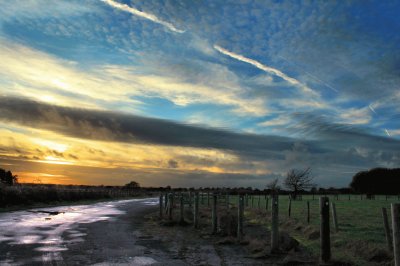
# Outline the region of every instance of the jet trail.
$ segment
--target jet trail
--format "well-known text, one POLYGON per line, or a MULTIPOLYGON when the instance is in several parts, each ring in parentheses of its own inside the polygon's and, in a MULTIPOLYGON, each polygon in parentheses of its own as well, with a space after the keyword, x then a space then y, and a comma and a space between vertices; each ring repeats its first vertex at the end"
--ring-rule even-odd
POLYGON ((214 49, 223 54, 240 61, 250 64, 263 71, 277 76, 292 84, 293 85, 300 87, 304 92, 309 93, 315 96, 318 96, 316 92, 313 91, 313 90, 296 79, 290 77, 281 71, 277 69, 265 65, 257 61, 238 54, 229 51, 217 45, 214 45, 214 49))
POLYGON ((132 14, 149 20, 155 23, 160 24, 166 27, 170 30, 174 32, 180 33, 184 33, 186 31, 178 29, 172 24, 168 22, 162 20, 152 14, 144 12, 129 6, 128 5, 119 3, 112 0, 99 0, 117 9, 119 9, 132 14))

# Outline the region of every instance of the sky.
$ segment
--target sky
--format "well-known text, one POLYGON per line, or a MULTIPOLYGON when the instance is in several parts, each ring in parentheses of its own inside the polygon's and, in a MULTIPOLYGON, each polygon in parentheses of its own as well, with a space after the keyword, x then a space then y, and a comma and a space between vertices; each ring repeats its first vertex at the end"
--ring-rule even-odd
POLYGON ((122 185, 134 180, 145 186, 202 187, 263 187, 273 179, 283 180, 288 170, 311 168, 316 186, 333 187, 347 187, 354 173, 376 167, 400 167, 400 36, 400 1, 269 1, 235 0, 231 1, 77 0, 18 0, 0 2, 0 166, 18 175, 20 182, 107 185, 122 185))

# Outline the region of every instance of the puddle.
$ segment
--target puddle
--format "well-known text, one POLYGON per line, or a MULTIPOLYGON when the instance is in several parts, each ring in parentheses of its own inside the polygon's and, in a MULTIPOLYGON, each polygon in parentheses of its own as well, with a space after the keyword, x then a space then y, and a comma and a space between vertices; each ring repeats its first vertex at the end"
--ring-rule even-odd
POLYGON ((133 262, 131 262, 135 265, 150 265, 156 263, 157 263, 157 261, 150 257, 146 257, 140 256, 142 257, 134 257, 133 262))
MULTIPOLYGON (((126 200, 98 203, 89 205, 67 206, 56 207, 6 213, 0 213, 0 244, 13 245, 36 245, 35 250, 43 253, 43 258, 47 260, 51 257, 54 261, 61 257, 58 252, 65 251, 68 243, 74 243, 84 241, 83 237, 87 234, 78 229, 79 224, 85 224, 114 219, 114 217, 124 214, 118 207, 127 204, 138 201, 145 205, 154 205, 158 204, 158 199, 134 199, 130 200, 126 200), (63 239, 64 232, 66 237, 63 239)), ((151 260, 142 260, 140 256, 138 261, 143 261, 143 263, 147 263, 151 260)), ((7 261, 0 261, 1 265, 7 261)), ((140 265, 148 265, 150 264, 137 264, 140 265)))
MULTIPOLYGON (((152 265, 158 263, 158 261, 150 257, 140 256, 135 256, 137 257, 133 257, 133 260, 125 263, 115 263, 105 262, 93 264, 90 265, 93 266, 107 266, 111 265, 116 266, 120 266, 131 265, 135 266, 148 265, 152 265)), ((131 259, 131 257, 128 258, 131 259)))

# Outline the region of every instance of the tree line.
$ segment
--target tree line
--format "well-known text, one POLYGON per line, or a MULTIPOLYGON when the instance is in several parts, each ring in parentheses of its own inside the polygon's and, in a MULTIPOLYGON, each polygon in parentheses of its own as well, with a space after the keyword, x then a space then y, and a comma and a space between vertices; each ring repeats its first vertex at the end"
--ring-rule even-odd
MULTIPOLYGON (((315 194, 319 193, 328 194, 335 194, 358 193, 370 195, 379 194, 396 195, 400 194, 400 168, 388 169, 390 168, 375 168, 365 171, 360 171, 353 176, 348 188, 318 188, 313 181, 314 177, 311 172, 311 167, 304 169, 292 169, 287 172, 286 176, 282 181, 283 189, 279 184, 279 179, 277 178, 269 182, 263 190, 257 189, 250 187, 220 188, 209 187, 200 189, 204 191, 224 191, 235 194, 238 193, 253 193, 268 194, 276 192, 283 194, 289 194, 295 200, 299 194, 315 194)), ((0 168, 0 184, 11 186, 18 183, 18 179, 17 175, 13 175, 11 171, 0 168)), ((163 187, 151 187, 141 188, 138 182, 132 181, 121 187, 127 189, 137 189, 159 191, 171 190, 171 186, 163 187)), ((196 188, 174 188, 175 191, 194 190, 196 188)), ((105 187, 111 188, 109 185, 105 187)))
POLYGON ((357 193, 361 193, 369 195, 380 194, 400 194, 400 168, 388 169, 390 168, 374 168, 367 171, 361 171, 354 175, 350 184, 350 187, 357 193))

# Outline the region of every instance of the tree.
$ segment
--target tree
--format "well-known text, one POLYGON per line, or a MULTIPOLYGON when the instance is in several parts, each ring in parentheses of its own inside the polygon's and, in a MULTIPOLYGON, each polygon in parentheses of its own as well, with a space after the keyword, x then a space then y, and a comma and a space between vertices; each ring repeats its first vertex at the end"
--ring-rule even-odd
POLYGON ((272 192, 277 192, 280 188, 279 184, 278 186, 279 181, 278 178, 276 178, 272 180, 268 183, 267 182, 266 188, 272 192))
POLYGON ((314 186, 312 182, 313 178, 311 175, 311 169, 309 166, 307 169, 301 170, 292 169, 288 172, 286 177, 284 181, 284 186, 291 191, 291 195, 292 199, 296 199, 298 194, 300 191, 308 189, 314 186))
POLYGON ((17 175, 13 175, 11 171, 7 171, 4 169, 0 168, 0 183, 6 184, 7 185, 11 185, 9 186, 16 184, 18 182, 18 178, 17 175))
POLYGON ((355 192, 360 193, 364 193, 369 196, 375 194, 400 194, 400 168, 391 169, 385 168, 375 168, 367 171, 361 171, 355 174, 352 179, 350 186, 355 192))
POLYGON ((131 189, 135 189, 140 188, 140 184, 139 183, 135 181, 132 181, 124 185, 125 188, 131 189))

